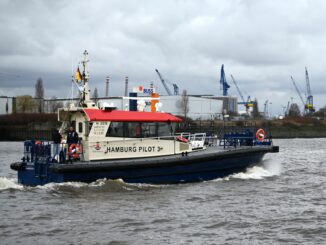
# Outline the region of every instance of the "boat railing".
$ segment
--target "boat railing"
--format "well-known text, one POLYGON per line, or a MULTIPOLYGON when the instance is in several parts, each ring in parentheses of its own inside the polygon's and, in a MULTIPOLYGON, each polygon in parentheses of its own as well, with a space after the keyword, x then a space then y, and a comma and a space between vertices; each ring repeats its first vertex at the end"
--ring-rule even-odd
MULTIPOLYGON (((112 141, 113 142, 124 141, 122 142, 129 141, 136 141, 153 140, 172 140, 179 141, 180 137, 184 138, 185 139, 189 140, 190 136, 191 137, 193 136, 189 133, 183 134, 185 133, 179 133, 175 135, 161 136, 152 137, 134 138, 120 138, 116 140, 112 141)), ((96 142, 108 142, 108 140, 106 139, 104 139, 101 141, 96 140, 96 142)))
POLYGON ((157 138, 160 139, 171 139, 171 137, 173 137, 174 141, 178 141, 187 142, 191 143, 192 149, 197 149, 204 148, 205 143, 206 139, 206 133, 196 133, 192 134, 188 132, 180 132, 182 133, 177 133, 175 136, 159 137, 157 138))
POLYGON ((189 139, 189 138, 191 134, 190 132, 179 132, 181 133, 177 133, 176 132, 175 137, 180 137, 184 138, 189 139))
POLYGON ((22 159, 23 163, 60 163, 71 162, 75 160, 84 159, 84 154, 83 145, 82 143, 72 144, 62 143, 58 144, 48 141, 40 141, 28 140, 24 142, 24 155, 22 159))
POLYGON ((192 146, 192 149, 200 149, 204 148, 206 136, 206 133, 194 133, 196 134, 191 134, 188 139, 192 146))
POLYGON ((269 135, 265 135, 263 138, 259 139, 257 138, 255 133, 257 129, 245 127, 239 127, 235 128, 235 127, 231 130, 225 131, 222 138, 221 137, 219 145, 225 147, 223 148, 235 147, 233 148, 242 147, 248 147, 272 145, 272 139, 270 133, 269 135))

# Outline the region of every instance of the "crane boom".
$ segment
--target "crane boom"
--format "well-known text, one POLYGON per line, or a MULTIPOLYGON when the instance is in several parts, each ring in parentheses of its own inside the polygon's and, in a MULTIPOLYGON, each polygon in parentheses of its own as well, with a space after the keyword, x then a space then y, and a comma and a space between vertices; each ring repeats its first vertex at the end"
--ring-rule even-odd
POLYGON ((300 98, 300 99, 302 102, 305 108, 305 103, 303 98, 295 82, 295 81, 291 75, 291 79, 296 90, 300 98))
POLYGON ((315 110, 314 106, 313 105, 313 97, 311 93, 311 91, 309 77, 307 69, 307 67, 305 67, 306 83, 307 95, 306 106, 306 110, 307 108, 310 112, 314 112, 315 110))
POLYGON ((174 91, 174 95, 179 95, 179 86, 178 88, 177 84, 173 83, 172 86, 173 84, 174 91))
POLYGON ((170 90, 166 84, 166 83, 163 78, 159 71, 157 70, 159 69, 155 69, 155 70, 159 77, 165 89, 169 96, 173 95, 172 94, 170 90))
POLYGON ((230 87, 226 80, 225 75, 224 68, 224 64, 222 64, 221 69, 220 84, 223 92, 223 96, 227 96, 228 94, 228 90, 230 87))
POLYGON ((234 84, 243 102, 245 102, 244 98, 235 80, 232 74, 231 73, 231 77, 234 84))
POLYGON ((175 83, 170 82, 170 81, 166 79, 163 81, 166 81, 164 82, 173 86, 173 91, 174 89, 173 93, 174 91, 174 95, 179 95, 179 88, 177 84, 175 83))
POLYGON ((311 91, 309 77, 307 69, 307 67, 305 67, 306 82, 307 96, 307 97, 311 96, 311 91))

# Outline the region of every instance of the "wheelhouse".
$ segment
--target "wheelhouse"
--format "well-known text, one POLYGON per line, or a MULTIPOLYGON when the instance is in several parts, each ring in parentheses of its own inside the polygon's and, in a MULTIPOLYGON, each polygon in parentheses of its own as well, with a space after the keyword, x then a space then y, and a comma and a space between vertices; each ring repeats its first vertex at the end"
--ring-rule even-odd
POLYGON ((182 152, 191 151, 191 147, 188 143, 176 141, 175 132, 176 124, 182 121, 181 119, 168 113, 158 112, 121 111, 112 109, 86 108, 71 108, 69 109, 63 109, 59 111, 59 121, 62 121, 62 131, 66 131, 69 126, 73 126, 79 135, 80 142, 83 146, 83 156, 84 160, 97 160, 115 158, 121 158, 154 156, 176 154, 182 152), (124 149, 128 149, 131 147, 136 150, 124 152, 124 149))

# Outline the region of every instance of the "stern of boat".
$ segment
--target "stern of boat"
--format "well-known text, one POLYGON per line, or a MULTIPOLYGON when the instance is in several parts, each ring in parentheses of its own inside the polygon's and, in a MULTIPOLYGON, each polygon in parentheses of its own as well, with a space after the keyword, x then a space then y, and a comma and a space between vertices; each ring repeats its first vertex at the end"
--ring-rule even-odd
POLYGON ((10 165, 11 169, 17 171, 18 183, 29 186, 43 185, 52 182, 58 183, 64 181, 64 176, 61 174, 51 172, 51 165, 59 163, 66 164, 70 161, 74 161, 73 156, 69 157, 69 148, 65 144, 61 144, 59 154, 53 154, 53 150, 54 146, 49 142, 28 140, 24 142, 24 155, 20 162, 15 162, 10 165))

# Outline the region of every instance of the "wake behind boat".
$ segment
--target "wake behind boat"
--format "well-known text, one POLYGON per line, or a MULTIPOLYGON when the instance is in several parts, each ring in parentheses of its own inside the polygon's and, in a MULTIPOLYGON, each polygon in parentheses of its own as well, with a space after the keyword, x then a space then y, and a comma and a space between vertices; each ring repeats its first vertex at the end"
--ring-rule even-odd
MULTIPOLYGON (((123 111, 117 110, 113 107, 108 105, 99 106, 90 100, 88 83, 89 77, 87 70, 87 54, 85 50, 83 63, 83 73, 78 73, 76 81, 82 88, 80 105, 76 107, 72 104, 66 108, 58 109, 58 119, 62 124, 61 131, 65 139, 59 144, 41 141, 25 141, 24 146, 24 154, 22 161, 11 164, 11 169, 18 171, 18 182, 25 185, 42 185, 53 182, 58 183, 70 181, 91 182, 101 178, 114 179, 122 179, 126 182, 158 184, 179 183, 209 180, 243 171, 248 167, 260 163, 265 154, 271 152, 278 152, 278 147, 273 145, 270 136, 262 129, 256 130, 253 126, 226 130, 218 143, 217 138, 207 137, 205 133, 192 134, 188 133, 182 133, 176 134, 176 125, 183 121, 175 116, 165 112, 123 111), (74 142, 68 140, 69 127, 76 128, 79 136, 74 142)), ((154 98, 151 102, 154 109, 158 99, 154 98)))

